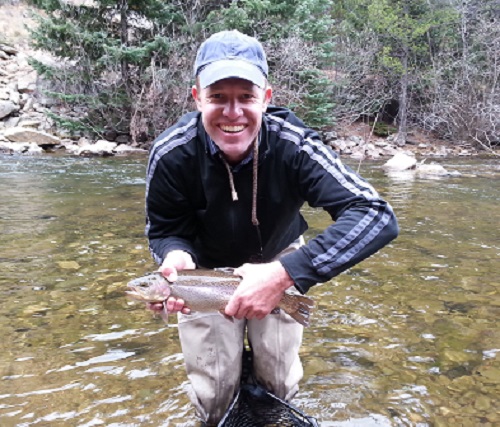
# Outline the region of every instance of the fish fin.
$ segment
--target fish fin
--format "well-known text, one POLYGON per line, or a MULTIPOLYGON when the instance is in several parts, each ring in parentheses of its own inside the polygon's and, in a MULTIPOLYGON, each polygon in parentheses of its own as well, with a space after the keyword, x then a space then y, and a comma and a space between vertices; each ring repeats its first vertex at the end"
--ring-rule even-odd
POLYGON ((304 326, 309 326, 309 319, 310 313, 314 306, 314 301, 310 298, 305 296, 293 294, 287 294, 285 293, 279 304, 279 308, 283 309, 284 311, 300 324, 304 326))
POLYGON ((233 323, 234 323, 234 318, 231 316, 227 316, 229 315, 225 314, 225 311, 223 310, 219 310, 219 313, 226 319, 233 323))
POLYGON ((167 326, 169 326, 169 322, 168 317, 169 314, 166 306, 166 302, 164 302, 163 305, 163 309, 160 314, 160 316, 163 320, 167 326))

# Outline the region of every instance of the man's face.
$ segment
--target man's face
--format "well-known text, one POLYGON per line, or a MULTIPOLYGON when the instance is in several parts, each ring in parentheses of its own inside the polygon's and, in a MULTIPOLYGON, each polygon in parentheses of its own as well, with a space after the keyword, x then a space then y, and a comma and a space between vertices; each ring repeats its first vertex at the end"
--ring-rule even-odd
POLYGON ((222 151, 228 162, 237 163, 245 158, 252 148, 252 142, 259 133, 262 122, 262 115, 270 102, 272 91, 270 87, 262 89, 249 81, 237 78, 229 78, 217 82, 200 91, 195 85, 192 89, 192 94, 198 109, 202 114, 202 120, 206 131, 212 139, 222 151))

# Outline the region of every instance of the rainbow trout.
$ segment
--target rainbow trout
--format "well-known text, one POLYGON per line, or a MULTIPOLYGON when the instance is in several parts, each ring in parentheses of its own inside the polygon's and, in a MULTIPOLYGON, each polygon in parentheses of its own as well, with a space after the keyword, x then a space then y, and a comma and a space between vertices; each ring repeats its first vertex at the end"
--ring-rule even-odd
MULTIPOLYGON (((163 302, 170 296, 183 299, 187 307, 194 311, 205 312, 218 311, 225 315, 224 310, 230 298, 241 281, 240 277, 232 274, 232 269, 218 269, 214 270, 203 269, 187 270, 178 272, 178 280, 172 283, 167 280, 159 271, 133 280, 128 283, 127 295, 133 299, 144 302, 163 302)), ((300 295, 285 293, 273 312, 279 312, 280 308, 305 327, 309 325, 309 314, 315 304, 310 298, 300 295)))

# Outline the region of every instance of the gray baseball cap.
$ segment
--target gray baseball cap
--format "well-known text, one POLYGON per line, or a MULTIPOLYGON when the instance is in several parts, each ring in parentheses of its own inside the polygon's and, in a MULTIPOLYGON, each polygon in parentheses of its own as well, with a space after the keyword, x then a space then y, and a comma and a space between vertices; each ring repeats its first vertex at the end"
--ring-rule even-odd
POLYGON ((204 88, 220 80, 228 78, 239 78, 247 80, 262 88, 266 87, 265 86, 268 74, 268 66, 265 53, 263 48, 259 41, 236 30, 224 31, 214 34, 203 42, 198 50, 194 68, 194 75, 199 78, 200 88, 204 88))

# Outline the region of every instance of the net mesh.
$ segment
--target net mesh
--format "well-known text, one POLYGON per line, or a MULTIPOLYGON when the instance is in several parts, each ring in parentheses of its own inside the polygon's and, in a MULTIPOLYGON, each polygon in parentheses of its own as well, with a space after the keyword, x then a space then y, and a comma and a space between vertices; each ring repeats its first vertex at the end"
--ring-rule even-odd
POLYGON ((253 384, 243 384, 228 410, 217 427, 304 427, 311 426, 318 427, 318 423, 314 418, 307 416, 293 406, 275 396, 260 386, 253 384))

